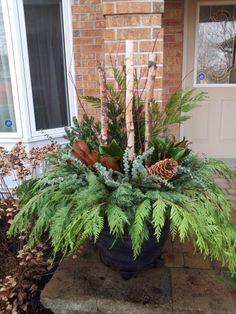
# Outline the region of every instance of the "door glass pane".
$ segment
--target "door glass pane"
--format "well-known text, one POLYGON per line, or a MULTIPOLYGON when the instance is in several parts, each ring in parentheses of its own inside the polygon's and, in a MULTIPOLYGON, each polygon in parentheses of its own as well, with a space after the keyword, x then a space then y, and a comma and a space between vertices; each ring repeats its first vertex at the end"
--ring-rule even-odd
POLYGON ((223 5, 217 6, 200 6, 199 25, 198 34, 197 67, 197 76, 196 80, 198 84, 236 84, 236 5, 223 5))
POLYGON ((16 125, 14 109, 11 81, 10 74, 7 47, 6 37, 2 10, 1 1, 0 2, 0 132, 16 132, 16 125))
POLYGON ((61 1, 57 0, 50 1, 42 0, 24 0, 24 7, 28 49, 30 69, 36 126, 36 130, 58 128, 68 125, 69 119, 66 73, 65 68, 65 55, 64 46, 62 10, 61 1))

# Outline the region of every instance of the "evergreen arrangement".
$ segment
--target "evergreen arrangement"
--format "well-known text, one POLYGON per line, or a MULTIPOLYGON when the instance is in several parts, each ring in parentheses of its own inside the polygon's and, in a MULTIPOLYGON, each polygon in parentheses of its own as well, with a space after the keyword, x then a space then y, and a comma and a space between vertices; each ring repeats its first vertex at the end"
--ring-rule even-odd
POLYGON ((98 63, 101 98, 87 97, 83 99, 96 107, 101 106, 101 122, 96 122, 85 114, 81 121, 74 120, 74 126, 65 130, 69 144, 55 153, 48 155, 46 172, 24 182, 17 190, 20 200, 21 210, 16 216, 9 230, 9 235, 13 236, 25 229, 30 229, 29 246, 35 245, 46 233, 54 249, 54 255, 60 252, 65 256, 77 250, 88 237, 96 242, 104 226, 105 219, 110 229, 110 233, 118 239, 128 230, 132 243, 134 258, 138 256, 141 251, 143 241, 149 238, 151 224, 158 242, 164 225, 168 219, 170 225, 170 232, 173 239, 178 236, 182 242, 190 238, 196 249, 206 256, 220 261, 229 268, 231 274, 236 272, 236 229, 230 222, 233 206, 227 199, 224 193, 214 180, 214 175, 220 175, 235 181, 236 175, 223 162, 198 156, 191 151, 190 142, 185 139, 179 141, 171 135, 170 128, 172 124, 181 123, 190 118, 188 114, 198 103, 206 97, 205 93, 196 94, 194 90, 179 89, 170 99, 164 110, 160 109, 153 96, 156 65, 154 54, 150 59, 145 98, 137 94, 137 81, 134 74, 132 55, 132 42, 127 42, 126 68, 122 70, 113 69, 117 88, 108 85, 103 67, 98 63))

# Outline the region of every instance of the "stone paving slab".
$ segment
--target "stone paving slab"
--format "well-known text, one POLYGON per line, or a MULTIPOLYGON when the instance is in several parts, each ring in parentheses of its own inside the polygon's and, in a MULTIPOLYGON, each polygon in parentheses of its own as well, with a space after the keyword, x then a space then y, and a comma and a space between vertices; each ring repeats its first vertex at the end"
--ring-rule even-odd
POLYGON ((147 314, 151 313, 164 314, 172 314, 171 288, 170 269, 164 267, 152 269, 141 273, 129 280, 124 280, 120 274, 104 266, 99 260, 97 251, 93 248, 89 248, 88 254, 79 259, 67 258, 61 263, 54 275, 41 294, 41 300, 44 306, 51 309, 56 314, 78 314, 85 313, 130 314, 147 314))
POLYGON ((173 309, 174 313, 192 313, 192 311, 207 314, 207 313, 214 314, 236 314, 236 294, 232 292, 230 288, 224 283, 214 270, 175 268, 171 269, 172 287, 173 309))
POLYGON ((183 252, 184 262, 184 267, 188 268, 197 269, 211 269, 212 267, 212 263, 209 258, 204 258, 202 254, 198 253, 185 252, 184 254, 183 252))
POLYGON ((236 314, 236 294, 231 291, 229 286, 223 282, 219 274, 219 267, 213 266, 209 260, 206 260, 198 253, 194 255, 192 246, 188 242, 183 245, 177 241, 174 243, 168 240, 164 250, 165 266, 141 272, 130 280, 124 280, 119 273, 113 271, 101 263, 99 256, 95 248, 90 244, 84 256, 77 259, 67 258, 61 263, 54 275, 41 294, 41 300, 44 306, 51 309, 56 314, 93 314, 97 313, 106 314, 207 314, 236 314))

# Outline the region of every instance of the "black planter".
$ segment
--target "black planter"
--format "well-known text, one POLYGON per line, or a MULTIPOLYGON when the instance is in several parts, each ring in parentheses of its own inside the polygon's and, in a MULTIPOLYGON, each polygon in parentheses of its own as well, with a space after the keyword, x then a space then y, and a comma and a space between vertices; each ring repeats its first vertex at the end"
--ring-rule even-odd
POLYGON ((141 253, 135 260, 133 255, 131 239, 127 231, 122 239, 118 239, 112 247, 112 245, 116 237, 110 234, 108 224, 106 223, 96 243, 96 245, 99 251, 102 262, 108 266, 123 273, 135 273, 144 269, 157 266, 159 263, 163 247, 167 239, 169 231, 169 222, 166 222, 163 228, 161 236, 158 243, 153 231, 152 227, 149 228, 150 235, 148 240, 145 240, 143 243, 141 253))

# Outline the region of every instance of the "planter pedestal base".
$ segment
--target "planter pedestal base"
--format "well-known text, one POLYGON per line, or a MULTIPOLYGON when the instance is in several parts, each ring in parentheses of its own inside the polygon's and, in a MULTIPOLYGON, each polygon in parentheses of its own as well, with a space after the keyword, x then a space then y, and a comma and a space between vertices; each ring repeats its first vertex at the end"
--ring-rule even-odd
POLYGON ((170 269, 164 267, 160 267, 141 272, 137 276, 133 276, 130 280, 124 280, 121 276, 119 272, 115 271, 101 263, 98 251, 93 245, 89 243, 87 254, 82 257, 75 259, 71 257, 65 259, 59 266, 53 277, 44 289, 41 295, 41 300, 44 306, 51 309, 56 314, 92 314, 96 313, 117 314, 128 314, 132 313, 139 314, 148 314, 152 313, 159 314, 172 314, 170 269))
POLYGON ((45 287, 41 294, 41 301, 45 307, 49 308, 56 314, 129 314, 133 313, 138 314, 148 314, 152 313, 159 314, 186 313, 184 314, 201 313, 221 313, 230 314, 235 313, 236 305, 235 293, 229 287, 219 276, 219 271, 211 269, 211 265, 203 260, 196 260, 196 255, 193 255, 193 247, 186 243, 181 245, 177 242, 170 246, 168 241, 164 249, 165 253, 165 266, 150 269, 142 272, 128 280, 123 280, 118 272, 116 272, 102 264, 97 251, 91 243, 86 250, 87 254, 82 257, 75 259, 69 257, 62 261, 52 278, 45 287), (186 255, 188 251, 188 257, 185 261, 187 268, 184 267, 183 260, 177 257, 186 255))

